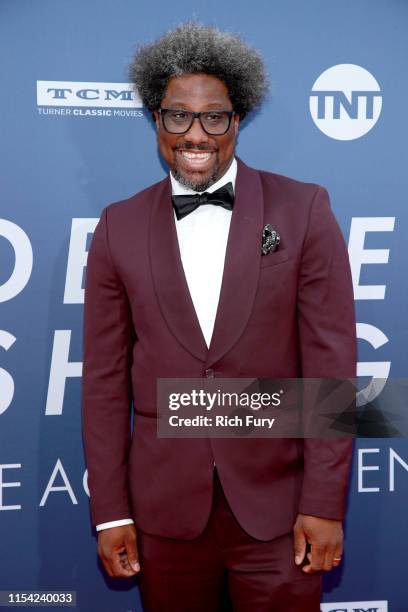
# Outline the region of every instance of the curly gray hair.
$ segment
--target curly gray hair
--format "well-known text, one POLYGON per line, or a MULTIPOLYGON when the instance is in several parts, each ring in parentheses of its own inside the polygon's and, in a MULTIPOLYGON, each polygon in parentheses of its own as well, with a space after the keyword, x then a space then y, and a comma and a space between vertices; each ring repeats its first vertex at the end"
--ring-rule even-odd
POLYGON ((131 64, 129 74, 139 93, 144 104, 151 112, 159 108, 169 81, 171 77, 195 73, 203 73, 215 76, 225 83, 234 111, 242 117, 260 105, 266 94, 268 87, 265 67, 259 52, 249 46, 237 35, 220 31, 213 27, 207 27, 195 22, 188 22, 165 34, 157 40, 138 49, 131 64))

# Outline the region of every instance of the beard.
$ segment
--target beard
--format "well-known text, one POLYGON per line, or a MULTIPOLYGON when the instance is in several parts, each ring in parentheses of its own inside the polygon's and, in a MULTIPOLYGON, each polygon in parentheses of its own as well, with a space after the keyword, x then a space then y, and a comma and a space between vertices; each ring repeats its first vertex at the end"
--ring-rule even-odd
POLYGON ((197 178, 194 178, 194 174, 191 178, 189 178, 183 175, 180 171, 177 166, 172 170, 173 177, 183 186, 197 192, 204 192, 220 178, 220 172, 218 163, 217 162, 210 176, 203 180, 203 178, 199 176, 199 173, 197 173, 197 178))

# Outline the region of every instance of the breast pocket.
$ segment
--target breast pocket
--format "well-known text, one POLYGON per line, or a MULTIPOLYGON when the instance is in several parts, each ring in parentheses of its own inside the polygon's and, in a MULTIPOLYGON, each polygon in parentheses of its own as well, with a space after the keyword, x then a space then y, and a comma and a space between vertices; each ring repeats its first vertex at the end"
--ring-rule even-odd
POLYGON ((289 260, 289 253, 285 250, 279 250, 272 252, 267 255, 261 255, 261 269, 283 263, 289 260))

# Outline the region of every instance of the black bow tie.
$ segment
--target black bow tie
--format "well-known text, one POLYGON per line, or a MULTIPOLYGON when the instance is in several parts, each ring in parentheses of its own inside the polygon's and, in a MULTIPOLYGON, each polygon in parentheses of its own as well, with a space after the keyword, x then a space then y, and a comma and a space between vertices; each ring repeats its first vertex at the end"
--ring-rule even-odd
POLYGON ((232 183, 230 182, 212 193, 205 192, 201 194, 181 195, 173 195, 172 200, 177 219, 179 220, 192 212, 201 205, 206 204, 211 204, 222 207, 228 210, 232 210, 234 202, 234 195, 232 183))

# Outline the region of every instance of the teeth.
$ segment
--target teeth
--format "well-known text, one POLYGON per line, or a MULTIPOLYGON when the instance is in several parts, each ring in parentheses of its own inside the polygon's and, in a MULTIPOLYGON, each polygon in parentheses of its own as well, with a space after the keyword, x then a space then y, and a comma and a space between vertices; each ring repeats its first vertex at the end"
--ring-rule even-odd
POLYGON ((190 152, 182 151, 182 155, 184 158, 193 160, 194 159, 203 160, 207 160, 211 157, 211 153, 206 152, 200 153, 194 153, 190 152))

